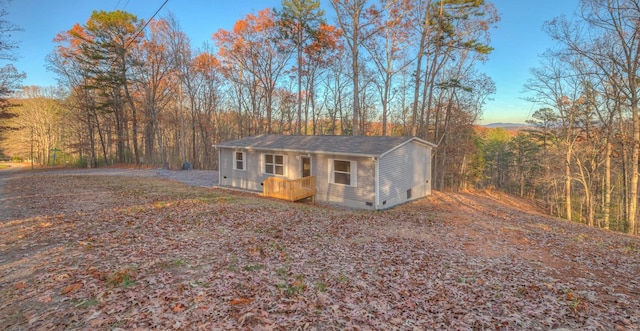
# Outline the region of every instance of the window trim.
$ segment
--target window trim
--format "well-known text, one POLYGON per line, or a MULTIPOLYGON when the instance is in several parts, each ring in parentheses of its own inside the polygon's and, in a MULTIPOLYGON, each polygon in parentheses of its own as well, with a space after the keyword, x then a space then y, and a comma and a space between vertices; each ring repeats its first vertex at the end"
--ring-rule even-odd
POLYGON ((233 169, 233 170, 246 171, 247 171, 246 161, 246 152, 244 151, 233 151, 232 155, 233 169), (241 163, 242 161, 242 168, 238 168, 237 166, 239 160, 235 157, 237 157, 238 153, 241 153, 242 157, 241 163))
MULTIPOLYGON (((329 159, 328 165, 329 167, 329 183, 331 184, 343 186, 348 187, 357 187, 357 160, 334 159, 329 159), (335 161, 348 162, 350 163, 350 184, 336 183, 335 180, 335 174, 336 172, 335 167, 335 161)), ((347 172, 339 171, 339 173, 345 173, 347 172)))
POLYGON ((286 165, 287 161, 286 159, 286 155, 282 154, 268 153, 263 153, 262 156, 262 164, 261 168, 262 170, 262 174, 285 177, 286 175, 286 165), (271 173, 267 172, 266 169, 267 165, 272 165, 273 169, 272 167, 273 172, 271 173), (282 174, 277 174, 275 169, 279 166, 283 167, 282 168, 282 174), (282 157, 282 164, 276 163, 276 157, 279 157, 278 156, 282 157), (272 155, 272 162, 268 163, 266 159, 268 155, 272 155))

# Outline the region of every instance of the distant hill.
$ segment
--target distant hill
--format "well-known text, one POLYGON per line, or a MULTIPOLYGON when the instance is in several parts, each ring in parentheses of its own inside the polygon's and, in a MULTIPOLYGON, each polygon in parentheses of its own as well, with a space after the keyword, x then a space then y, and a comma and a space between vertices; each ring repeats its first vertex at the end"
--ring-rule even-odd
POLYGON ((503 123, 500 122, 496 123, 492 123, 484 125, 480 125, 487 128, 502 128, 511 130, 515 129, 519 129, 530 128, 531 126, 525 123, 503 123))

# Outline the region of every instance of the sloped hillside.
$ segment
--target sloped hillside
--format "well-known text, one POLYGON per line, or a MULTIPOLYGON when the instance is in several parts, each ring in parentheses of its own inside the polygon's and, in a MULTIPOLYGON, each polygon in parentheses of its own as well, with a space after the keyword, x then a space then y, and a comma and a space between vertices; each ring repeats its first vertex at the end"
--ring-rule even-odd
POLYGON ((189 186, 161 178, 139 178, 56 173, 0 175, 0 326, 4 329, 110 329, 114 328, 300 330, 395 330, 430 329, 549 330, 557 327, 578 330, 636 330, 640 328, 640 240, 635 237, 594 229, 545 216, 524 202, 504 195, 443 193, 384 212, 366 212, 259 198, 252 194, 189 186))

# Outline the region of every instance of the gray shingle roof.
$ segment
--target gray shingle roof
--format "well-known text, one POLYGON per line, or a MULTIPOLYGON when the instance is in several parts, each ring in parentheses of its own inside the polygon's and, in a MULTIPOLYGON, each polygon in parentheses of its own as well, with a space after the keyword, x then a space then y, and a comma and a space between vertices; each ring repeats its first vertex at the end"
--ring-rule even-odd
POLYGON ((219 148, 241 148, 259 150, 277 150, 307 153, 342 154, 350 155, 379 156, 409 141, 414 140, 431 147, 436 146, 418 138, 406 136, 395 137, 385 136, 296 136, 274 135, 259 135, 226 142, 216 145, 219 148))

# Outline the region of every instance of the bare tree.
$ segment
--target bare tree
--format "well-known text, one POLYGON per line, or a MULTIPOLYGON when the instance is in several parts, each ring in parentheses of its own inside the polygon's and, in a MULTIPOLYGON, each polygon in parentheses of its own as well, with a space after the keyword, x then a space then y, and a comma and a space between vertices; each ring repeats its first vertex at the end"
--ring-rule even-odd
POLYGON ((637 73, 640 69, 640 36, 637 32, 637 23, 640 19, 640 0, 582 0, 581 21, 571 23, 565 17, 560 17, 547 24, 547 32, 555 39, 561 42, 565 47, 567 52, 581 57, 599 69, 600 74, 606 76, 608 80, 624 97, 631 112, 632 126, 632 145, 630 159, 629 180, 624 185, 628 187, 627 210, 628 232, 633 234, 637 232, 636 225, 638 197, 638 163, 640 159, 640 130, 639 107, 640 97, 638 85, 637 73))
POLYGON ((349 52, 351 57, 351 78, 353 89, 352 110, 353 114, 352 121, 352 135, 359 135, 359 118, 361 114, 360 99, 361 84, 360 79, 361 66, 360 63, 360 50, 364 45, 367 40, 377 33, 377 29, 368 28, 374 24, 374 18, 380 15, 379 11, 372 6, 367 7, 367 0, 332 0, 330 2, 336 13, 336 18, 338 25, 342 31, 349 52))

